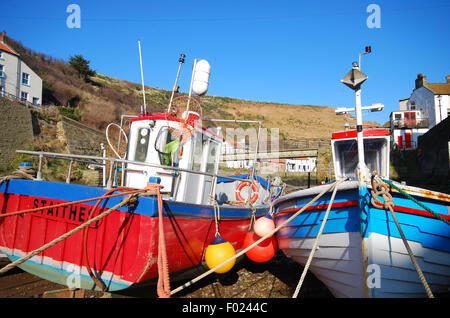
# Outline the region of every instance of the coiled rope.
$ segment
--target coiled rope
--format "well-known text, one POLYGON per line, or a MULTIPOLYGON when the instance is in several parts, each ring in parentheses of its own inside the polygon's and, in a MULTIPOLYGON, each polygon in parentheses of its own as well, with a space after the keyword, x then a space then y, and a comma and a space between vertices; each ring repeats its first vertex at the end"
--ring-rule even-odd
POLYGON ((380 209, 389 209, 408 253, 422 283, 429 298, 434 298, 430 288, 410 247, 406 238, 399 224, 394 211, 393 207, 394 203, 391 195, 388 188, 387 184, 382 181, 379 177, 377 177, 375 172, 373 172, 371 178, 371 182, 372 186, 371 195, 372 195, 371 202, 374 207, 380 209), (378 200, 378 195, 382 195, 383 201, 378 200))
POLYGON ((10 175, 6 176, 0 180, 0 185, 7 181, 8 181, 12 179, 20 179, 35 180, 35 177, 36 173, 33 167, 25 166, 20 166, 10 175))

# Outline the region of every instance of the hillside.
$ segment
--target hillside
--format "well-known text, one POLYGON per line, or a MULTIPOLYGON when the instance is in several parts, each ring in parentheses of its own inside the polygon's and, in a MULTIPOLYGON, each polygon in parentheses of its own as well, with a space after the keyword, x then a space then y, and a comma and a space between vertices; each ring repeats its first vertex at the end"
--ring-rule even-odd
MULTIPOLYGON (((17 51, 25 62, 43 79, 43 105, 56 105, 62 114, 81 121, 94 128, 102 130, 111 122, 119 122, 121 114, 136 114, 142 102, 142 92, 139 84, 99 74, 91 77, 86 81, 78 75, 77 71, 65 61, 56 59, 43 53, 37 53, 25 47, 19 42, 8 37, 7 43, 17 51)), ((345 122, 355 125, 355 119, 351 115, 336 116, 332 107, 325 106, 295 105, 248 101, 226 97, 206 96, 200 98, 203 116, 213 118, 261 120, 265 128, 279 128, 281 139, 295 140, 311 138, 329 139, 333 131, 342 130, 345 122)), ((146 86, 146 92, 147 110, 151 112, 165 111, 169 102, 171 92, 146 86)))

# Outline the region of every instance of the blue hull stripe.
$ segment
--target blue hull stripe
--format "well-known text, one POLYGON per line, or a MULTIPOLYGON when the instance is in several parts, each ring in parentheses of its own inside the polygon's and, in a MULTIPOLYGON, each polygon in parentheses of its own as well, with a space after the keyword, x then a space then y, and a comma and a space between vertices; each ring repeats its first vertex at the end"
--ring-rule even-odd
MULTIPOLYGON (((359 190, 338 191, 334 202, 359 201, 361 206, 346 207, 331 209, 328 219, 323 231, 324 234, 351 232, 360 232, 362 237, 369 237, 370 233, 377 233, 392 237, 401 238, 390 212, 370 207, 370 194, 366 187, 359 190)), ((395 212, 401 227, 407 239, 421 243, 425 247, 450 253, 450 226, 435 218, 400 212, 395 212)), ((316 238, 326 212, 326 208, 322 210, 306 210, 294 219, 284 228, 277 233, 278 238, 316 238)), ((446 215, 448 212, 448 207, 446 203, 431 199, 427 199, 423 202, 434 211, 446 215)), ((401 206, 423 211, 423 209, 411 200, 400 197, 394 197, 394 205, 401 206)), ((312 197, 308 196, 301 198, 296 198, 295 207, 300 208, 310 201, 312 197)), ((328 204, 332 194, 326 194, 314 204, 328 204)), ((277 224, 288 218, 291 214, 277 216, 277 224)))
MULTIPOLYGON (((82 185, 70 184, 46 181, 32 181, 20 179, 14 179, 0 185, 0 192, 35 197, 47 198, 55 200, 66 201, 76 201, 90 198, 99 197, 108 191, 107 189, 96 187, 82 185)), ((164 200, 164 211, 168 214, 180 215, 184 217, 203 218, 214 218, 214 210, 212 205, 203 205, 182 203, 173 201, 164 200)), ((155 196, 139 197, 139 203, 134 211, 125 206, 118 209, 119 211, 131 212, 152 217, 157 217, 157 201, 155 196)), ((221 218, 230 218, 235 219, 251 217, 251 209, 243 207, 220 207, 221 218)), ((124 196, 120 196, 107 199, 102 202, 100 206, 106 208, 110 208, 119 203, 123 200, 124 196)), ((256 207, 256 216, 264 215, 268 210, 268 206, 256 207)), ((94 205, 96 201, 91 201, 84 204, 94 205)))

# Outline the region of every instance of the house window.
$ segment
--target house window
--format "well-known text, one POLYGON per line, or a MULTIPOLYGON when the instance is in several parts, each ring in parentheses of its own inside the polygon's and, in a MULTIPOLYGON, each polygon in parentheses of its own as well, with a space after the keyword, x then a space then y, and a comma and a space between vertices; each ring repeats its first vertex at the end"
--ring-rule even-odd
POLYGON ((40 99, 36 97, 33 97, 33 104, 35 105, 39 105, 40 103, 40 99))
POLYGON ((22 84, 25 85, 29 86, 30 84, 30 75, 27 73, 22 73, 22 84))
POLYGON ((3 97, 5 96, 5 87, 4 86, 0 86, 0 96, 3 97))
POLYGON ((4 56, 3 51, 0 50, 0 59, 3 60, 4 60, 4 56))
POLYGON ((4 70, 4 66, 2 65, 0 65, 0 78, 4 78, 5 77, 4 70))
POLYGON ((26 92, 21 92, 21 101, 28 101, 28 95, 30 95, 26 92))

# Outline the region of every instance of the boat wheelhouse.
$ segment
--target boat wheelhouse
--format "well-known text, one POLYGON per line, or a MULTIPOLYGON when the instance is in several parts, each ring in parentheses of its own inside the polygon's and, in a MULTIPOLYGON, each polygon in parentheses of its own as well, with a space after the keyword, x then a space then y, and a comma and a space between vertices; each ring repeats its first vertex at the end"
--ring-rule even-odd
MULTIPOLYGON (((333 133, 331 139, 331 147, 332 151, 334 168, 336 179, 351 178, 357 180, 356 174, 358 161, 357 134, 357 130, 346 130, 348 131, 337 132, 333 133)), ((388 129, 372 127, 367 127, 363 130, 364 144, 364 151, 365 163, 370 171, 376 171, 384 178, 389 178, 389 173, 390 135, 388 129)))

